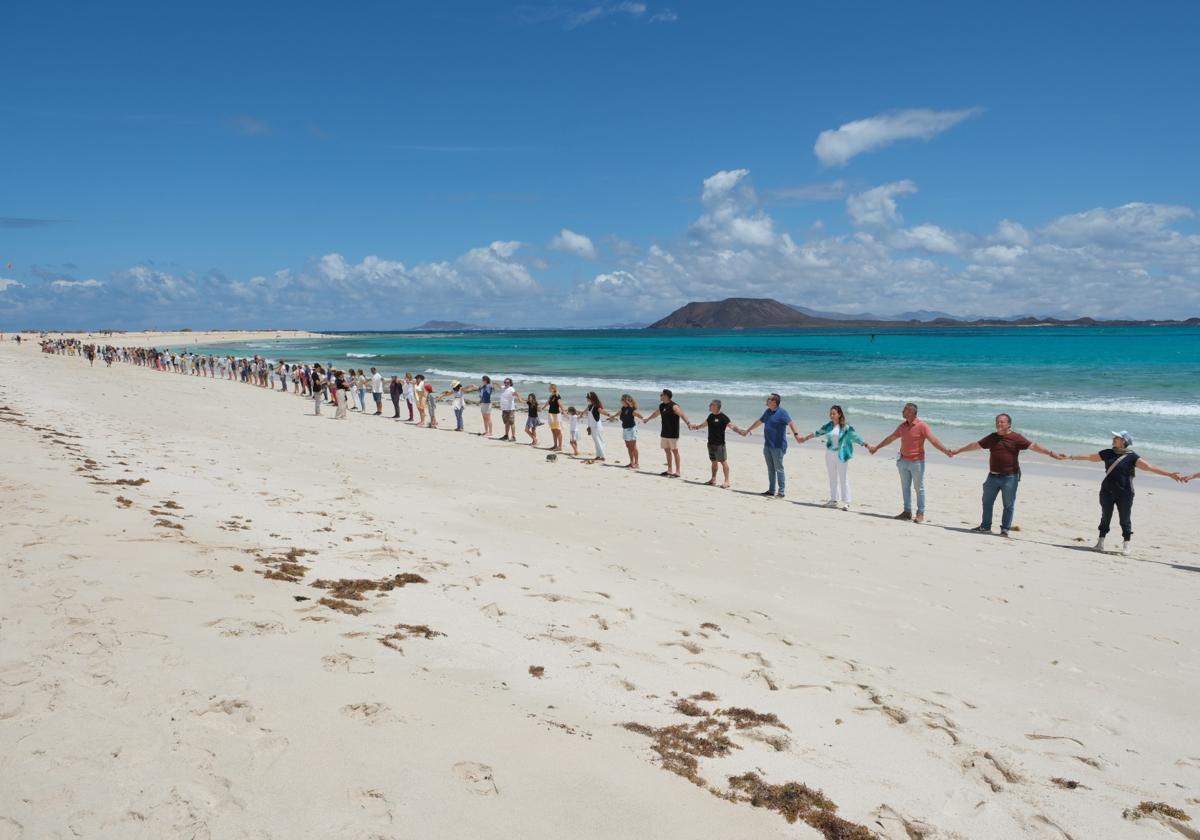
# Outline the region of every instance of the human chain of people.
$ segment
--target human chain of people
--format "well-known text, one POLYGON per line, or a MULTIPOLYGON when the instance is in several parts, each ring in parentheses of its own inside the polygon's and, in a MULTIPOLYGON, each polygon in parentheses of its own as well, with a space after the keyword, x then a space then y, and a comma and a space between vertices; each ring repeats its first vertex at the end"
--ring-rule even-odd
POLYGON ((582 458, 586 465, 608 462, 604 422, 619 422, 630 469, 640 470, 639 427, 659 420, 659 446, 666 462, 660 477, 677 480, 682 474, 680 438, 682 428, 706 432, 711 476, 705 485, 730 489, 731 475, 726 438, 728 431, 746 438, 761 428, 768 484, 761 497, 785 499, 787 476, 784 464, 790 438, 800 445, 819 437, 824 443, 830 495, 824 506, 848 511, 852 502, 849 468, 857 446, 873 455, 899 441, 897 463, 903 508, 894 519, 923 524, 926 514, 926 445, 951 458, 980 448, 989 452, 988 473, 983 483, 981 522, 971 532, 993 534, 995 501, 1001 499, 1000 537, 1010 537, 1021 478, 1020 454, 1028 449, 1051 459, 1098 462, 1105 466, 1098 493, 1101 513, 1095 550, 1104 552, 1115 512, 1122 537, 1121 553, 1131 553, 1134 482, 1138 469, 1183 483, 1200 478, 1200 472, 1186 475, 1155 466, 1135 452, 1130 431, 1114 431, 1108 447, 1093 452, 1070 454, 1043 447, 1014 430, 1012 416, 1004 411, 995 416, 995 431, 953 450, 942 443, 919 414, 917 403, 905 403, 896 429, 873 446, 850 424, 841 405, 830 406, 828 421, 807 435, 801 433, 776 392, 766 395, 763 414, 742 428, 723 412, 721 399, 710 400, 707 417, 693 424, 671 390, 663 388, 657 408, 644 415, 633 395, 622 393, 618 409, 609 411, 596 391, 587 392, 584 407, 566 406, 554 383, 543 402, 536 393, 518 394, 512 378, 503 378, 499 387, 485 374, 478 384, 465 385, 456 379, 440 392, 423 374, 392 375, 389 380, 375 368, 344 370, 333 365, 201 354, 140 347, 100 346, 66 338, 42 340, 42 352, 83 358, 93 366, 98 358, 108 367, 117 361, 179 374, 241 382, 312 399, 314 415, 321 416, 323 406, 333 406, 335 419, 345 419, 350 411, 369 414, 368 393, 376 416, 382 416, 385 391, 393 407, 392 420, 414 423, 419 428, 438 428, 437 403, 449 402, 455 417, 455 432, 463 432, 467 393, 477 394, 484 438, 517 443, 517 414, 525 414, 524 431, 530 446, 559 454, 568 445, 573 456, 580 457, 581 432, 591 440, 592 456, 582 458), (493 404, 498 401, 503 434, 495 435, 493 404), (538 430, 548 425, 551 445, 541 448, 538 430))

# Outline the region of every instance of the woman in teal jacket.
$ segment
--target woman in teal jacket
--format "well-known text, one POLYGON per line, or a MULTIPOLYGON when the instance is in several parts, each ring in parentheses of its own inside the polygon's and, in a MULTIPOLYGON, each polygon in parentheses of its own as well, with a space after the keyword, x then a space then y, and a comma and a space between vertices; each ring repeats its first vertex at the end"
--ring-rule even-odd
POLYGON ((838 405, 833 405, 830 410, 830 421, 812 433, 800 439, 801 443, 819 436, 825 437, 826 453, 826 462, 830 487, 830 498, 825 507, 839 507, 843 510, 848 510, 851 499, 848 471, 848 462, 853 456, 853 445, 867 446, 866 442, 855 429, 847 424, 843 409, 838 405))

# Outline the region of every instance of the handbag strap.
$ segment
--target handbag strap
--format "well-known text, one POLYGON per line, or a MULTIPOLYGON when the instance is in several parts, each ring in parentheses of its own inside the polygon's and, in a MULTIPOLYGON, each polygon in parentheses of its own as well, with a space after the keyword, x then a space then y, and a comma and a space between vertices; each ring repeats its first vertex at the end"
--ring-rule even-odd
POLYGON ((1105 475, 1105 479, 1110 475, 1117 466, 1129 457, 1128 453, 1113 461, 1114 462, 1107 468, 1105 475))

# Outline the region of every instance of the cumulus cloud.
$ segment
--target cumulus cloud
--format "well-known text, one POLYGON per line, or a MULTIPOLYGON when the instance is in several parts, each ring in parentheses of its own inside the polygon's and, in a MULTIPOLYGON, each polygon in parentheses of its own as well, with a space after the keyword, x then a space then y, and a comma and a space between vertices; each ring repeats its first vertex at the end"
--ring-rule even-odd
POLYGON ((691 233, 695 238, 716 245, 770 245, 776 238, 773 219, 760 209, 757 197, 749 181, 749 172, 745 168, 718 172, 704 180, 701 199, 705 213, 691 225, 691 233))
POLYGON ((901 223, 902 219, 897 208, 896 197, 915 193, 919 190, 912 180, 903 180, 882 185, 848 197, 846 204, 848 214, 854 226, 863 227, 873 226, 886 227, 901 223))
POLYGON ((1101 243, 1126 246, 1169 239, 1179 239, 1182 235, 1170 229, 1169 225, 1177 220, 1194 216, 1194 211, 1189 207, 1141 203, 1131 203, 1115 208, 1096 208, 1083 212, 1060 217, 1044 227, 1042 233, 1053 240, 1064 244, 1101 243))
POLYGON ((908 109, 866 118, 846 123, 836 129, 825 130, 818 135, 813 151, 820 162, 826 166, 843 166, 856 156, 883 148, 900 140, 911 139, 928 140, 982 111, 979 107, 961 110, 939 111, 928 109, 908 109))
POLYGON ((588 236, 563 228, 558 235, 549 242, 547 247, 552 250, 573 254, 591 260, 597 259, 597 251, 592 241, 588 236))
POLYGON ((898 249, 921 249, 932 253, 949 254, 956 254, 962 249, 957 237, 953 234, 936 225, 930 224, 922 224, 910 228, 897 231, 889 237, 889 244, 898 249))
POLYGON ((85 280, 77 280, 59 279, 51 281, 50 286, 56 289, 62 290, 83 289, 98 288, 104 285, 102 282, 93 278, 85 280))
POLYGON ((21 287, 25 285, 14 279, 0 277, 0 291, 3 291, 11 287, 21 287))

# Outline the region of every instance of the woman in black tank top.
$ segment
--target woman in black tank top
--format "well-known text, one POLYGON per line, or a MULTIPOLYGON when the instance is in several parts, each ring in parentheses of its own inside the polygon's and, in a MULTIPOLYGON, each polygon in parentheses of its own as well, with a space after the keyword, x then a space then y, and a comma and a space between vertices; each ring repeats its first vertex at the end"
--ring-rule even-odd
POLYGON ((618 418, 621 424, 623 438, 629 457, 628 468, 635 469, 639 468, 639 456, 637 438, 637 426, 635 418, 642 419, 636 400, 629 393, 621 396, 621 408, 614 414, 607 414, 610 420, 618 418))
POLYGON ((547 410, 549 417, 549 425, 553 440, 549 451, 562 451, 563 446, 561 420, 561 398, 555 384, 551 383, 549 387, 550 392, 547 401, 544 406, 547 410))

